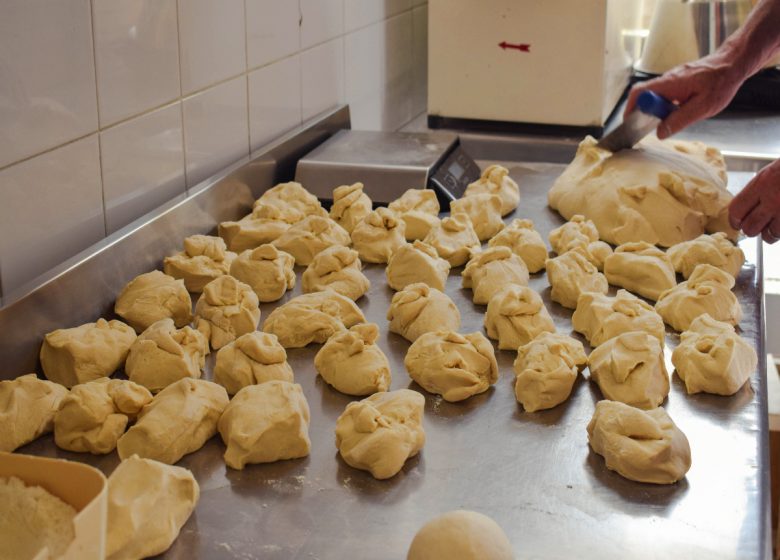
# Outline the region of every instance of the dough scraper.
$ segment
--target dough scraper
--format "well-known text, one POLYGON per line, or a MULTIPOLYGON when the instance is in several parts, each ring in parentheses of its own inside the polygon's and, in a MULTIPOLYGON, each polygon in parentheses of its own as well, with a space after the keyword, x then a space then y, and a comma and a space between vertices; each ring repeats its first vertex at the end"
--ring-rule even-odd
POLYGON ((638 97, 636 107, 623 122, 612 131, 600 139, 596 146, 614 152, 631 148, 649 133, 656 129, 659 123, 678 107, 667 99, 651 91, 644 91, 638 97))

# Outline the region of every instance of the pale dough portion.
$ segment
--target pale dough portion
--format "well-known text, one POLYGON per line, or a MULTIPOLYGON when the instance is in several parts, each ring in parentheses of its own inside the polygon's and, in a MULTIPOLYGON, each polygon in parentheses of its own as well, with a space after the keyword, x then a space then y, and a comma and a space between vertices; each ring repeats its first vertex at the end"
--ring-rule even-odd
POLYGON ((423 283, 433 288, 444 291, 450 270, 450 264, 439 256, 435 248, 424 242, 417 240, 412 243, 408 243, 398 248, 391 257, 386 268, 386 274, 389 287, 397 291, 415 283, 423 283))
POLYGON ((607 468, 633 481, 657 484, 672 484, 683 478, 691 466, 691 455, 689 443, 683 432, 677 427, 664 409, 659 407, 648 410, 641 410, 620 402, 610 401, 601 401, 596 404, 596 410, 587 428, 589 442, 594 451, 604 457, 607 468))
POLYGON ((565 307, 572 309, 576 309, 578 299, 581 294, 587 292, 594 292, 604 294, 608 292, 608 283, 606 278, 587 258, 581 247, 567 252, 552 259, 548 259, 546 263, 547 274, 551 287, 551 299, 565 307))
POLYGON ((394 212, 385 207, 381 207, 366 216, 364 220, 357 224, 353 230, 351 236, 353 246, 358 252, 362 261, 374 263, 386 263, 394 251, 405 243, 405 224, 394 212))
POLYGON ((237 254, 228 250, 223 238, 203 235, 194 235, 184 239, 184 251, 164 258, 164 273, 177 279, 183 279, 187 290, 194 293, 200 293, 206 284, 220 276, 228 274, 231 263, 237 254))
POLYGON ((613 253, 606 258, 604 265, 604 273, 609 283, 623 288, 651 300, 657 300, 661 293, 676 286, 677 282, 674 268, 668 255, 663 251, 645 242, 632 242, 618 246, 613 253))
POLYGON ((534 228, 533 220, 525 219, 516 219, 489 240, 488 247, 504 246, 508 247, 523 260, 530 273, 536 273, 545 268, 545 263, 548 257, 548 250, 542 237, 534 228))
POLYGON ((451 202, 450 209, 452 214, 464 213, 468 215, 472 223, 475 232, 480 242, 490 239, 504 228, 504 223, 501 216, 501 209, 502 203, 500 198, 496 195, 484 193, 485 194, 474 194, 451 202))
POLYGON ((464 213, 457 213, 442 219, 439 225, 433 228, 424 239, 424 242, 434 247, 439 255, 450 263, 452 267, 460 266, 466 263, 470 257, 472 251, 480 247, 480 241, 468 215, 464 213))
POLYGON ((222 386, 205 380, 185 378, 170 385, 157 394, 149 404, 142 409, 138 416, 138 421, 118 440, 117 448, 120 459, 126 459, 134 454, 169 464, 175 464, 185 455, 198 450, 217 432, 217 423, 230 399, 222 386))
POLYGON ((216 350, 235 340, 239 336, 255 331, 259 322, 261 313, 259 307, 258 297, 250 286, 238 280, 232 276, 227 275, 216 279, 205 286, 202 294, 195 307, 196 327, 210 342, 211 347, 216 350))
POLYGON ((667 253, 676 271, 682 274, 684 278, 688 279, 698 264, 708 264, 725 271, 736 278, 745 260, 744 252, 730 241, 727 235, 721 231, 710 235, 704 234, 691 241, 683 242, 670 247, 667 253))
POLYGON ((279 184, 264 192, 259 199, 255 200, 254 207, 256 208, 261 205, 268 205, 277 207, 285 214, 290 214, 299 216, 296 222, 301 220, 309 216, 327 216, 327 212, 322 207, 317 197, 305 189, 300 183, 294 182, 288 182, 279 184))
POLYGON ((108 560, 134 560, 162 554, 171 546, 198 503, 200 492, 199 485, 190 471, 181 467, 166 465, 157 461, 131 456, 120 463, 108 479, 108 497, 106 553, 108 560))
POLYGON ((405 224, 405 237, 407 241, 422 240, 429 234, 431 230, 440 225, 441 221, 438 216, 424 212, 412 210, 400 216, 400 220, 405 224))
POLYGON ((688 279, 662 294, 655 305, 655 309, 667 324, 677 331, 687 330, 694 319, 705 313, 717 320, 726 322, 736 326, 742 318, 742 311, 740 303, 731 289, 735 283, 734 277, 727 272, 708 264, 699 264, 688 279))
POLYGON ((219 432, 226 447, 224 458, 226 465, 234 469, 243 469, 247 464, 266 463, 304 457, 309 455, 311 444, 308 434, 310 415, 309 407, 300 385, 280 380, 273 380, 261 384, 247 386, 239 391, 225 409, 218 423, 219 432))
POLYGON ((314 257, 313 261, 302 274, 302 293, 310 293, 330 289, 355 301, 364 295, 370 288, 370 281, 362 272, 362 264, 357 251, 343 246, 337 245, 324 250, 314 257))
POLYGON ((500 165, 489 165, 482 173, 480 179, 469 184, 466 189, 463 196, 468 197, 477 194, 488 194, 500 196, 501 204, 501 213, 503 217, 516 209, 520 200, 520 193, 518 185, 509 175, 508 169, 500 165))
POLYGON ((0 381, 0 447, 0 451, 11 452, 43 435, 52 431, 55 414, 64 398, 68 394, 68 390, 60 384, 40 379, 34 374, 27 374, 12 380, 0 381))
POLYGON ((438 216, 440 207, 435 191, 431 189, 408 189, 403 195, 389 204, 388 208, 396 213, 405 225, 405 235, 407 242, 425 238, 430 231, 440 223, 438 216))
POLYGON ((510 542, 501 527, 491 518, 478 512, 463 510, 458 510, 445 513, 426 523, 415 535, 407 555, 407 560, 514 560, 515 556, 510 542))
POLYGON ((332 335, 365 321, 364 315, 352 300, 329 289, 324 291, 301 295, 274 309, 264 322, 262 331, 276 335, 280 343, 286 348, 304 347, 311 343, 323 343, 332 335))
POLYGON ((528 413, 555 407, 569 398, 580 369, 588 362, 583 346, 578 340, 556 332, 543 332, 531 341, 517 349, 518 355, 514 362, 515 382, 515 397, 528 413))
POLYGON ((294 288, 296 280, 294 269, 295 260, 292 255, 279 250, 271 244, 265 244, 255 248, 244 251, 233 261, 230 267, 230 275, 251 287, 260 302, 271 302, 279 300, 287 291, 294 288))
POLYGON ((142 274, 130 281, 123 289, 115 301, 114 312, 127 322, 137 333, 141 333, 152 324, 164 318, 172 318, 178 328, 189 324, 192 319, 192 302, 183 280, 174 278, 156 270, 151 272, 142 274))
POLYGON ((477 304, 486 305, 492 297, 508 284, 527 285, 529 280, 528 270, 523 260, 512 252, 510 248, 504 246, 490 247, 484 251, 475 252, 462 273, 462 288, 472 289, 473 295, 473 302, 477 304))
POLYGON ((596 382, 606 399, 619 401, 638 408, 651 409, 660 405, 668 395, 670 387, 669 376, 664 363, 663 346, 656 338, 645 332, 635 331, 621 334, 609 340, 591 352, 588 361, 591 380, 596 382))
POLYGON ((363 396, 388 390, 392 378, 388 359, 376 343, 379 336, 379 326, 373 323, 366 323, 353 326, 347 331, 337 333, 331 336, 314 357, 314 366, 324 381, 339 391, 348 395, 363 396))
POLYGON ((278 380, 292 382, 294 377, 293 371, 287 361, 287 353, 274 334, 256 331, 239 336, 235 341, 225 346, 218 351, 214 368, 214 382, 223 386, 231 396, 247 386, 259 384, 274 380, 278 380))
POLYGON ((694 319, 688 330, 682 333, 680 343, 672 352, 672 361, 678 374, 685 384, 688 394, 703 392, 727 396, 735 394, 747 382, 757 365, 757 355, 755 349, 736 333, 733 326, 727 323, 715 320, 706 313, 694 319))
POLYGON ((136 339, 136 334, 133 328, 118 320, 107 321, 101 318, 94 323, 87 323, 77 327, 56 330, 46 334, 40 352, 40 360, 44 374, 50 380, 61 384, 69 388, 78 384, 109 376, 123 366, 130 350, 136 339))
POLYGON ((410 347, 405 358, 404 363, 412 379, 428 392, 442 395, 444 399, 450 402, 456 402, 484 392, 500 378, 493 347, 487 338, 477 332, 462 335, 453 331, 441 330, 423 334, 410 347))
POLYGON ((205 356, 208 352, 208 341, 202 333, 188 326, 177 330, 171 319, 164 319, 152 325, 140 335, 130 349, 125 369, 130 380, 156 392, 183 378, 199 378, 205 363, 205 356))
POLYGON ((88 452, 94 454, 107 454, 115 449, 119 437, 123 434, 128 423, 135 418, 142 408, 152 400, 152 394, 144 387, 130 381, 114 379, 102 378, 97 380, 75 386, 62 401, 61 406, 54 418, 54 436, 55 444, 62 449, 77 452, 88 452))
POLYGON ((297 265, 308 266, 318 253, 333 245, 350 246, 350 234, 330 218, 316 215, 306 217, 306 218, 292 226, 273 243, 275 247, 292 255, 297 265))
POLYGON ((407 286, 393 296, 386 318, 390 321, 389 330, 402 336, 412 342, 425 333, 441 330, 449 330, 456 331, 460 328, 461 320, 459 310, 450 297, 441 291, 422 283, 415 283, 407 286))
POLYGON ((344 185, 337 187, 333 190, 333 202, 329 216, 349 233, 351 233, 356 225, 364 219, 372 210, 372 201, 363 191, 364 185, 359 182, 349 185, 344 185))
POLYGON ((225 242, 229 250, 238 253, 272 242, 282 235, 292 224, 302 220, 304 216, 296 211, 284 211, 278 207, 266 204, 259 204, 254 207, 252 213, 237 221, 228 221, 220 223, 218 227, 218 234, 225 242))
POLYGON ((535 291, 528 287, 516 284, 508 284, 491 298, 488 304, 484 322, 488 337, 498 341, 498 348, 505 350, 517 350, 518 347, 527 343, 543 332, 555 332, 554 323, 541 298, 535 291))
POLYGON ((418 454, 425 442, 425 434, 422 422, 424 412, 425 398, 418 392, 406 389, 401 389, 396 391, 376 393, 363 400, 349 403, 338 419, 336 425, 336 445, 341 456, 347 464, 355 468, 368 471, 376 478, 381 480, 390 478, 397 474, 408 459, 418 454))
POLYGON ((581 215, 574 215, 568 222, 550 232, 549 239, 553 251, 560 255, 579 247, 589 261, 596 266, 599 271, 603 270, 605 260, 612 252, 612 248, 606 243, 599 240, 599 232, 591 220, 587 220, 581 215))
POLYGON ((662 319, 649 304, 626 291, 621 289, 614 297, 592 292, 584 293, 579 297, 577 307, 571 319, 574 330, 582 333, 593 347, 598 346, 622 333, 633 331, 643 331, 653 336, 663 345, 665 338, 665 327, 662 319))

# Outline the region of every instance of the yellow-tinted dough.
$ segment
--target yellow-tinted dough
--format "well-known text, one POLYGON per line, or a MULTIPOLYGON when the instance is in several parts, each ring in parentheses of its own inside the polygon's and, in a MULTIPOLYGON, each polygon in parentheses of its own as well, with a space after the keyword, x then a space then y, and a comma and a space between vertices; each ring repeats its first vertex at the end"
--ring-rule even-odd
POLYGON ((256 208, 261 205, 268 205, 277 207, 285 214, 299 217, 296 222, 313 215, 320 216, 327 216, 327 212, 322 207, 317 197, 306 190, 300 183, 294 182, 289 182, 285 183, 281 183, 266 191, 255 201, 254 206, 256 208))
POLYGON ((412 342, 425 333, 441 330, 449 330, 456 331, 460 328, 461 320, 459 310, 452 300, 444 293, 423 283, 415 283, 407 286, 393 296, 386 318, 390 321, 389 331, 397 333, 412 342))
POLYGON ((480 179, 468 185, 463 196, 468 197, 477 194, 490 194, 499 196, 501 203, 501 212, 502 216, 510 213, 518 206, 520 198, 520 193, 518 185, 509 175, 509 171, 505 167, 498 165, 489 165, 482 173, 480 179))
POLYGON ((560 255, 576 248, 580 248, 589 261, 596 266, 599 271, 603 270, 605 260, 612 252, 612 248, 606 243, 599 241, 599 233, 592 221, 586 219, 581 215, 574 215, 568 222, 550 232, 549 239, 553 251, 560 255))
POLYGON ((354 325, 347 331, 337 333, 330 337, 314 357, 315 368, 324 381, 340 392, 350 395, 361 396, 388 390, 391 380, 390 366, 386 356, 376 343, 379 335, 378 325, 371 323, 354 325))
POLYGON ((296 211, 284 211, 275 205, 259 204, 254 207, 252 213, 237 221, 228 221, 220 223, 218 229, 218 234, 225 242, 229 250, 237 253, 270 243, 280 236, 294 223, 301 220, 304 216, 296 211))
POLYGON ((312 262, 302 274, 302 293, 310 293, 330 289, 355 301, 364 295, 370 289, 370 281, 362 272, 362 265, 357 251, 343 246, 337 245, 324 250, 315 256, 312 262))
POLYGON ((704 234, 691 241, 683 242, 670 247, 667 253, 676 271, 682 274, 685 279, 689 278, 696 266, 700 264, 708 264, 725 271, 736 277, 745 261, 743 250, 734 245, 723 232, 718 232, 711 235, 704 234))
POLYGON ((202 235, 194 235, 184 239, 184 251, 164 258, 164 273, 177 279, 183 279, 187 290, 194 293, 200 293, 206 284, 220 276, 228 274, 232 260, 236 257, 235 253, 227 250, 224 240, 218 237, 202 235))
POLYGON ((424 212, 412 210, 403 214, 399 218, 405 225, 405 237, 407 241, 423 240, 430 232, 433 229, 439 225, 441 221, 438 216, 424 212))
POLYGON ((576 309, 578 299, 581 294, 587 292, 595 292, 604 294, 608 293, 608 283, 605 276, 597 270, 596 266, 590 262, 581 248, 576 248, 547 261, 546 266, 548 278, 551 286, 551 300, 571 309, 576 309))
POLYGON ((492 519, 484 514, 465 510, 458 510, 448 512, 429 521, 417 532, 408 551, 407 560, 514 560, 515 556, 508 538, 499 525, 492 519))
POLYGON ((400 220, 394 212, 384 207, 380 207, 366 216, 364 220, 357 224, 353 230, 351 236, 353 246, 358 252, 362 261, 374 263, 386 263, 394 251, 399 247, 405 244, 405 227, 404 222, 400 220))
POLYGON ((294 287, 296 279, 294 269, 295 260, 291 255, 279 250, 271 244, 264 244, 254 249, 250 249, 243 252, 233 261, 230 267, 230 275, 251 287, 260 302, 270 302, 279 300, 286 292, 294 287))
POLYGON ((192 301, 182 279, 178 280, 159 271, 155 270, 151 272, 142 274, 133 279, 125 286, 115 302, 114 311, 140 334, 149 326, 160 319, 169 318, 173 319, 177 327, 181 327, 190 323, 192 319, 192 301))
POLYGON ((524 261, 529 272, 535 273, 545 268, 545 263, 548 257, 548 251, 544 241, 541 236, 534 228, 533 221, 526 219, 516 219, 489 240, 488 247, 504 246, 508 247, 524 261))
POLYGON ((318 253, 333 245, 350 246, 350 235, 340 226, 328 217, 314 215, 306 218, 292 226, 272 244, 279 249, 292 255, 297 265, 307 266, 318 253))
POLYGON ((64 397, 68 394, 68 390, 60 384, 40 379, 34 374, 27 374, 12 380, 0 381, 0 451, 11 452, 43 435, 52 431, 54 417, 64 397))
POLYGON ((344 185, 337 187, 333 190, 333 202, 329 216, 349 233, 351 233, 356 225, 366 217, 372 211, 372 201, 363 191, 364 185, 359 182, 349 185, 344 185))
POLYGON ((486 305, 492 297, 508 284, 528 285, 529 273, 523 260, 512 252, 510 248, 504 246, 490 247, 484 251, 474 253, 462 273, 462 288, 470 288, 473 292, 473 303, 486 305))
POLYGON ((480 248, 480 242, 468 215, 464 213, 456 213, 448 217, 443 218, 438 226, 434 227, 424 239, 424 242, 435 248, 440 257, 448 261, 452 267, 460 266, 466 263, 470 257, 472 250, 480 248))
POLYGON ((403 195, 389 204, 388 208, 396 213, 405 225, 405 237, 407 241, 412 241, 425 238, 430 231, 440 223, 438 216, 440 206, 434 190, 428 189, 408 189, 403 195))
POLYGON ((604 266, 604 273, 609 283, 623 288, 651 300, 657 300, 661 293, 675 286, 676 282, 675 270, 669 257, 661 250, 645 242, 633 242, 618 246, 613 253, 606 258, 604 266))
POLYGON ((624 290, 618 290, 616 296, 612 297, 602 294, 590 292, 581 294, 578 300, 577 308, 572 316, 572 327, 577 331, 582 333, 593 347, 600 345, 619 334, 631 331, 643 331, 655 337, 662 345, 665 338, 665 327, 662 319, 649 304, 624 290))
POLYGON ((293 371, 287 361, 287 353, 274 334, 256 331, 239 336, 235 341, 220 349, 216 356, 216 362, 214 368, 214 382, 224 386, 229 395, 233 395, 246 386, 258 384, 273 380, 293 382, 293 371))
POLYGON ((211 347, 216 350, 235 340, 239 336, 255 331, 259 322, 261 313, 257 296, 250 286, 241 282, 232 276, 227 275, 216 279, 205 286, 202 294, 196 305, 195 311, 196 319, 196 327, 210 342, 211 347))
POLYGON ((433 288, 443 291, 446 285, 446 281, 450 271, 450 265, 446 260, 439 257, 436 249, 424 242, 417 240, 412 243, 408 243, 398 248, 391 257, 386 268, 388 286, 397 291, 403 289, 412 283, 423 283, 433 288))
POLYGON ((476 194, 456 200, 450 203, 451 214, 464 213, 468 215, 472 223, 475 233, 480 241, 486 241, 501 231, 504 227, 504 223, 501 217, 501 199, 496 195, 486 194, 476 194))
POLYGON ((527 343, 543 332, 555 332, 554 323, 541 298, 535 291, 528 287, 516 284, 508 284, 490 299, 484 319, 484 323, 488 337, 498 341, 498 349, 517 350, 518 347, 527 343))

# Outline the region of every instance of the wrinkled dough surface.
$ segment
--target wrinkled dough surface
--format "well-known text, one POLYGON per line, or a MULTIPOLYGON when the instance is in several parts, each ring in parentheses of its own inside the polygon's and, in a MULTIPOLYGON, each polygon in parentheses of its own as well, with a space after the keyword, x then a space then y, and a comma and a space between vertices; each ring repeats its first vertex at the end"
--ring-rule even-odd
POLYGON ((608 283, 605 276, 597 270, 596 266, 589 261, 581 249, 579 248, 567 252, 552 259, 548 259, 546 263, 547 274, 551 287, 551 300, 571 309, 576 309, 578 299, 582 293, 591 292, 606 294, 608 290, 608 283))
POLYGON ((708 264, 725 271, 736 278, 745 260, 744 252, 730 241, 725 233, 718 232, 711 235, 703 234, 693 240, 677 244, 669 248, 667 253, 676 271, 682 274, 684 278, 688 279, 698 264, 708 264))
POLYGON ((482 173, 480 179, 469 184, 466 189, 463 196, 468 197, 477 194, 486 194, 497 195, 501 201, 501 213, 503 217, 513 211, 518 206, 520 199, 520 193, 518 185, 509 175, 508 169, 499 165, 489 165, 482 173))
POLYGON ((665 338, 665 327, 662 319, 649 304, 624 290, 618 290, 616 296, 612 297, 602 294, 590 292, 584 293, 579 297, 577 307, 572 317, 572 327, 577 331, 583 334, 593 347, 599 346, 608 340, 623 333, 633 331, 643 331, 655 337, 662 345, 665 338))
POLYGON ((277 248, 293 256, 297 265, 308 266, 317 254, 333 245, 350 246, 350 236, 348 232, 328 217, 312 215, 293 225, 288 230, 272 243, 277 248))
POLYGON ((216 279, 205 286, 203 292, 196 305, 195 311, 196 319, 196 327, 209 341, 212 348, 217 350, 236 339, 237 337, 254 331, 260 319, 259 301, 257 296, 250 286, 238 280, 232 276, 227 275, 216 279))
POLYGON ((266 191, 254 202, 254 208, 264 205, 273 206, 279 209, 286 215, 290 216, 290 222, 298 222, 309 216, 327 216, 327 212, 322 207, 316 196, 306 190, 299 182, 288 182, 279 184, 266 191))
POLYGON ((292 382, 294 377, 293 371, 287 361, 287 353, 274 334, 255 331, 241 336, 231 343, 220 349, 216 356, 216 362, 214 368, 214 382, 222 385, 231 396, 247 386, 277 380, 292 382))
POLYGON ((534 228, 533 221, 526 219, 516 219, 489 240, 488 247, 503 246, 508 247, 523 260, 530 273, 536 273, 545 268, 545 263, 548 257, 548 250, 542 237, 534 228))
POLYGON ((363 191, 364 185, 359 182, 349 185, 344 185, 337 187, 333 190, 333 203, 329 214, 330 218, 342 227, 350 234, 357 224, 363 220, 372 210, 372 201, 363 191))
POLYGON ((475 232, 480 242, 486 241, 501 231, 504 227, 504 223, 501 216, 501 199, 496 195, 486 194, 474 194, 451 202, 450 209, 452 214, 463 213, 468 215, 472 223, 475 232))
POLYGON ((128 283, 117 298, 114 307, 115 312, 140 334, 153 323, 164 318, 172 318, 177 328, 189 324, 192 319, 192 303, 190 295, 181 279, 177 280, 155 269, 155 271, 139 275, 128 283))
POLYGON ((358 251, 361 260, 372 263, 386 263, 396 249, 405 244, 405 223, 391 210, 381 207, 366 216, 364 220, 357 224, 350 235, 354 249, 358 251))
POLYGON ((663 251, 645 242, 635 242, 624 244, 616 248, 614 252, 606 258, 604 265, 604 273, 609 283, 649 299, 657 300, 660 294, 676 285, 676 278, 675 271, 670 258, 663 251))
POLYGON ((230 275, 251 287, 260 302, 271 302, 279 300, 287 291, 294 288, 296 280, 294 269, 295 260, 292 255, 284 252, 269 244, 265 244, 255 248, 244 251, 233 261, 230 267, 230 275))
POLYGON ((240 253, 274 241, 280 236, 294 223, 303 219, 303 215, 293 212, 286 212, 275 206, 264 204, 254 206, 252 213, 237 221, 228 221, 220 223, 218 227, 218 234, 225 242, 228 249, 233 252, 240 253))
POLYGON ((228 250, 223 238, 203 235, 194 235, 184 239, 184 251, 164 258, 164 273, 176 279, 183 279, 188 292, 200 293, 205 285, 220 276, 228 274, 231 263, 237 254, 228 250))
POLYGON ((389 330, 402 336, 412 342, 425 333, 441 330, 449 330, 456 331, 460 328, 461 320, 460 313, 456 305, 445 293, 421 283, 407 285, 409 286, 393 295, 387 317, 390 322, 389 330))
POLYGON ((407 212, 414 211, 426 213, 435 216, 439 215, 440 207, 435 191, 431 189, 408 189, 397 199, 389 203, 388 208, 398 214, 402 216, 407 212))
POLYGON ((408 551, 407 560, 514 560, 515 556, 510 542, 501 527, 492 519, 484 514, 465 510, 456 510, 441 515, 428 522, 417 532, 408 551))
POLYGON ((431 245, 436 250, 440 257, 448 261, 452 267, 460 266, 466 263, 470 257, 472 251, 480 247, 480 241, 468 215, 463 213, 456 213, 448 217, 442 219, 438 226, 434 227, 424 239, 425 243, 431 245))
POLYGON ((540 296, 530 288, 516 284, 509 284, 490 298, 484 320, 484 324, 489 338, 497 340, 499 349, 510 350, 516 350, 520 346, 526 344, 543 332, 555 332, 555 325, 540 296))
POLYGON ((307 293, 322 291, 329 289, 355 301, 364 295, 370 289, 370 281, 362 272, 362 264, 357 251, 343 246, 333 246, 316 255, 302 275, 302 292, 307 293))
POLYGON ((529 273, 523 260, 512 252, 508 247, 496 246, 473 254, 462 273, 462 287, 472 289, 474 304, 487 305, 491 298, 508 284, 527 285, 529 280, 529 273))
POLYGON ((599 240, 599 233, 593 222, 585 219, 582 215, 576 214, 566 223, 550 232, 549 239, 553 251, 560 255, 578 248, 582 253, 599 271, 603 271, 605 259, 612 254, 612 248, 606 243, 599 240))
POLYGON ((27 374, 12 380, 0 381, 0 447, 0 451, 11 452, 43 435, 52 431, 55 414, 69 391, 60 384, 40 379, 34 374, 27 374))
POLYGON ((317 371, 327 383, 339 391, 348 395, 361 396, 389 390, 391 375, 388 359, 376 343, 379 335, 379 326, 373 323, 365 323, 353 326, 349 330, 337 333, 330 337, 315 356, 314 365, 317 371))
POLYGON ((419 240, 399 247, 390 258, 386 271, 388 286, 397 291, 402 290, 412 283, 423 283, 433 288, 444 291, 450 270, 450 265, 446 260, 439 257, 435 249, 430 245, 419 240))

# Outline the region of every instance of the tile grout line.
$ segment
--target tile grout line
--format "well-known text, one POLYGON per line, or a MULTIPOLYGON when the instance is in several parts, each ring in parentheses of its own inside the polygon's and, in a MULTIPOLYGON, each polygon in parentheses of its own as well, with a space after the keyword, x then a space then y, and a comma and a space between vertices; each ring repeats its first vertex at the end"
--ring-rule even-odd
POLYGON ((182 160, 184 184, 184 192, 185 196, 189 194, 189 186, 187 168, 187 149, 186 144, 185 129, 183 93, 182 74, 182 45, 180 19, 180 0, 176 0, 176 25, 178 54, 177 61, 177 66, 179 82, 179 95, 178 100, 180 112, 181 132, 182 160))
POLYGON ((248 43, 249 39, 248 34, 247 0, 244 0, 243 4, 244 10, 244 21, 245 57, 244 72, 243 74, 245 83, 246 105, 247 133, 247 155, 252 154, 251 129, 250 104, 249 75, 249 48, 248 43))
POLYGON ((94 0, 90 0, 90 17, 91 31, 92 49, 95 80, 96 106, 97 121, 98 129, 94 132, 97 136, 98 150, 98 158, 100 182, 101 200, 103 211, 104 237, 108 236, 108 225, 106 201, 104 168, 102 156, 102 137, 100 133, 100 112, 99 93, 97 73, 96 41, 95 32, 94 0))

